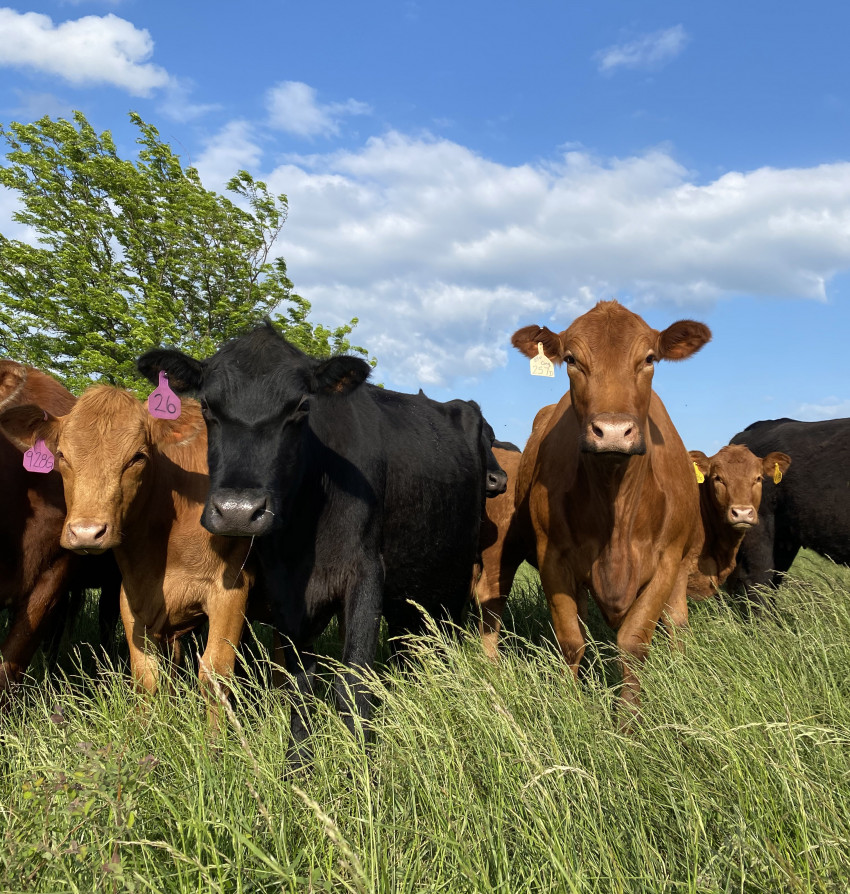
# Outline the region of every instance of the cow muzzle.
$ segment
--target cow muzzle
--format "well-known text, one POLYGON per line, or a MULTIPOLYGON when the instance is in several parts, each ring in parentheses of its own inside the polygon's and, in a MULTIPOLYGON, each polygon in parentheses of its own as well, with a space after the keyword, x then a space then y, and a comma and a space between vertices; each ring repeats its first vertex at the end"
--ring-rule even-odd
POLYGON ((271 509, 269 496, 265 492, 237 490, 220 490, 210 494, 201 517, 201 523, 210 533, 226 536, 262 536, 272 529, 275 516, 271 509))
POLYGON ((738 505, 729 507, 727 515, 727 523, 737 530, 746 530, 758 524, 758 516, 755 508, 751 505, 738 505))
POLYGON ((507 489, 507 473, 502 470, 496 471, 488 471, 486 472, 485 491, 486 497, 494 497, 505 493, 507 489))
POLYGON ((81 518, 66 522, 60 540, 60 545, 65 548, 81 554, 99 554, 114 546, 111 526, 106 522, 94 519, 81 518))
POLYGON ((628 414, 600 413, 590 418, 582 432, 580 445, 582 452, 598 454, 619 454, 624 456, 641 455, 646 454, 646 445, 639 420, 635 416, 628 414))

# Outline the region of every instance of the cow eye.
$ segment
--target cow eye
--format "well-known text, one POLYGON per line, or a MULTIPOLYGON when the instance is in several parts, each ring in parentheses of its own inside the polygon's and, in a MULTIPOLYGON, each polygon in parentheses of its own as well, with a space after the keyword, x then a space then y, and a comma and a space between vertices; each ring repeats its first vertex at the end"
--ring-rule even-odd
POLYGON ((57 451, 55 454, 55 458, 57 461, 60 460, 64 460, 64 455, 61 451, 57 451))
POLYGON ((647 356, 645 360, 646 365, 650 366, 654 364, 657 360, 656 355, 651 351, 647 356))
POLYGON ((304 415, 309 412, 310 408, 310 401, 308 396, 304 394, 295 409, 294 413, 298 415, 304 415))
POLYGON ((127 463, 127 467, 140 464, 147 461, 147 455, 142 452, 135 453, 127 463))
POLYGON ((567 366, 576 366, 576 358, 571 353, 565 354, 564 361, 567 366))

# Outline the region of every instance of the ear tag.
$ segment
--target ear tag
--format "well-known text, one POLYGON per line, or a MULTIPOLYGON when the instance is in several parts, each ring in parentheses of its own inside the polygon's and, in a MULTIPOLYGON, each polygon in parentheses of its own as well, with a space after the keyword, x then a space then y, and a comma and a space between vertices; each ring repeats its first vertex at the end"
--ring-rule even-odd
POLYGON ((548 377, 554 377, 554 365, 545 354, 542 343, 538 341, 538 355, 530 360, 530 370, 532 375, 548 377))
POLYGON ((47 448, 43 439, 39 438, 33 447, 26 451, 23 458, 23 466, 28 471, 38 473, 48 473, 53 470, 55 459, 51 451, 47 448))
POLYGON ((781 481, 783 477, 782 473, 777 462, 774 466, 773 480, 774 484, 778 485, 781 481))
POLYGON ((172 420, 179 418, 181 411, 181 400, 173 391, 168 384, 167 375, 164 371, 159 371, 159 383, 157 387, 150 395, 148 399, 149 414, 157 418, 172 420))
POLYGON ((693 464, 696 476, 697 483, 700 484, 704 483, 705 479, 704 475, 699 468, 695 461, 693 464))

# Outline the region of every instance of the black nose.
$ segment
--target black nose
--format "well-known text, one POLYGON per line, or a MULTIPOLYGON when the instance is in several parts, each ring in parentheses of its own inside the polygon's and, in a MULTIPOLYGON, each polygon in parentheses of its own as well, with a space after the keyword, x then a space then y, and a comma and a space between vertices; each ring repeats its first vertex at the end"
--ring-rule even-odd
POLYGON ((502 471, 498 472, 488 471, 486 475, 486 484, 485 488, 487 496, 496 496, 505 493, 507 486, 507 474, 502 471))
POLYGON ((253 536, 265 534, 272 528, 274 516, 270 508, 268 495, 263 493, 232 491, 221 491, 210 495, 201 520, 203 524, 211 533, 230 536, 253 536))

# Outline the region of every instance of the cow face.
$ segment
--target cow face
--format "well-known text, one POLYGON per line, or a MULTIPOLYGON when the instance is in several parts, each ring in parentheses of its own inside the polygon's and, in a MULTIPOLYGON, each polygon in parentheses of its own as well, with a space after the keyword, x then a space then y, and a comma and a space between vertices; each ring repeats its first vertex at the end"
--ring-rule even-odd
POLYGON ((144 407, 131 394, 106 387, 97 387, 86 392, 66 416, 45 418, 41 409, 31 407, 21 408, 3 422, 23 448, 41 437, 55 455, 57 471, 62 475, 67 511, 60 542, 63 547, 82 553, 99 553, 120 544, 123 527, 144 478, 151 451, 151 441, 144 407))
POLYGON ((153 383, 161 370, 167 373, 171 387, 178 393, 197 393, 207 427, 210 490, 201 521, 211 533, 233 536, 262 536, 286 520, 300 483, 311 446, 315 446, 308 420, 316 402, 349 393, 367 378, 371 367, 359 358, 341 357, 315 361, 286 341, 268 324, 227 343, 214 355, 201 363, 177 351, 155 349, 139 359, 139 370, 153 383))
POLYGON ((745 531, 759 523, 758 514, 762 493, 762 484, 764 477, 775 478, 777 470, 782 476, 791 464, 791 458, 784 453, 772 452, 763 458, 757 457, 743 445, 724 446, 717 454, 710 458, 700 451, 690 451, 690 457, 704 478, 700 490, 708 500, 712 514, 717 521, 740 531, 745 531))
POLYGON ((692 355, 710 340, 710 331, 704 324, 687 320, 677 322, 661 332, 650 327, 644 320, 615 301, 602 302, 572 323, 565 331, 557 334, 545 327, 529 326, 519 330, 512 337, 513 345, 528 357, 537 356, 539 343, 552 363, 565 363, 569 375, 571 402, 579 421, 581 450, 586 453, 626 457, 646 453, 646 430, 655 364, 660 360, 682 360, 692 355))

